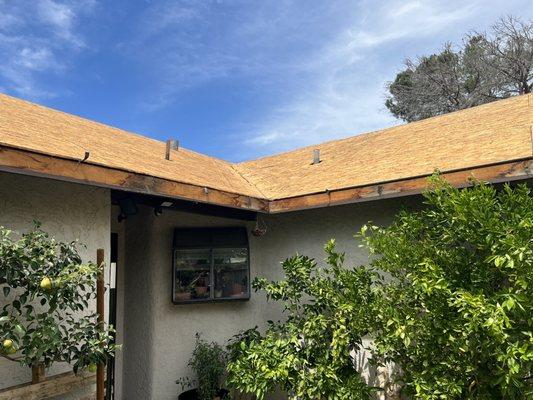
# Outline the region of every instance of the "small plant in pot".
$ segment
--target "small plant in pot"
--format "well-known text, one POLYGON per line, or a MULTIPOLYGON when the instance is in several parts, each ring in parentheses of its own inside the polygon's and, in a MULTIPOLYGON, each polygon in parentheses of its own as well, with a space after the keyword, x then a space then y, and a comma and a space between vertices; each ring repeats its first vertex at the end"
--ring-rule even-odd
POLYGON ((197 296, 201 297, 205 297, 207 294, 208 288, 206 283, 206 279, 204 275, 200 275, 196 282, 196 286, 195 289, 197 296))
POLYGON ((175 295, 177 300, 183 301, 192 299, 191 298, 191 289, 190 285, 185 285, 180 281, 178 281, 176 285, 176 293, 175 295))
POLYGON ((227 389, 222 388, 225 372, 227 359, 226 351, 218 344, 214 342, 210 343, 201 338, 201 334, 196 334, 196 343, 191 358, 188 363, 196 377, 193 380, 188 377, 182 377, 175 382, 180 385, 183 392, 178 397, 179 400, 220 400, 229 399, 229 393, 227 389), (197 388, 192 387, 197 386, 197 388))

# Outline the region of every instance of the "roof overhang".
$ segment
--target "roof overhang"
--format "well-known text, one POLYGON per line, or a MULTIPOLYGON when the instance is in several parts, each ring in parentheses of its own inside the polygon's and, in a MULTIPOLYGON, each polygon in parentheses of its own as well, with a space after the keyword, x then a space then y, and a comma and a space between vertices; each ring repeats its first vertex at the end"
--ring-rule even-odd
MULTIPOLYGON (((377 183, 369 185, 341 189, 288 198, 273 200, 269 202, 269 213, 275 213, 332 206, 389 198, 420 194, 428 187, 428 174, 399 180, 377 183)), ((451 184, 457 187, 465 187, 471 185, 475 180, 493 183, 507 182, 526 179, 533 177, 533 156, 524 159, 482 166, 450 171, 441 171, 441 175, 451 184)))
POLYGON ((8 172, 19 173, 49 178, 125 191, 193 201, 235 208, 264 212, 268 212, 268 204, 267 200, 239 194, 165 179, 69 159, 52 156, 4 146, 0 146, 0 170, 8 172))
MULTIPOLYGON (((272 199, 259 198, 170 180, 73 160, 4 146, 0 146, 0 171, 24 174, 137 193, 166 197, 264 213, 279 213, 389 198, 419 194, 428 186, 427 175, 361 186, 321 192, 286 198, 272 199)), ((472 185, 472 179, 494 183, 498 183, 533 178, 533 156, 528 158, 450 171, 441 171, 443 177, 454 186, 461 187, 472 185)))

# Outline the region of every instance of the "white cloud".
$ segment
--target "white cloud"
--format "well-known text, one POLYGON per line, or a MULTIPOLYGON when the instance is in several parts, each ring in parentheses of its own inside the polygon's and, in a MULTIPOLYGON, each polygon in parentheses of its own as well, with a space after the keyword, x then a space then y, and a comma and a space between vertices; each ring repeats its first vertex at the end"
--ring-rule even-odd
POLYGON ((376 9, 374 15, 365 22, 362 27, 355 27, 352 31, 352 39, 355 47, 375 47, 388 42, 397 41, 401 39, 434 35, 458 22, 469 19, 479 6, 479 1, 466 2, 451 6, 454 2, 446 3, 435 1, 409 1, 395 8, 395 2, 387 2, 380 8, 376 9))
MULTIPOLYGON (((473 11, 472 4, 452 8, 448 11, 427 2, 413 1, 404 3, 397 8, 389 2, 373 9, 371 13, 353 15, 352 20, 339 29, 337 36, 328 42, 307 60, 307 65, 311 66, 313 73, 309 74, 305 89, 289 100, 280 104, 257 122, 247 134, 239 132, 247 137, 245 143, 253 153, 264 154, 280 151, 386 127, 398 123, 384 107, 384 83, 393 78, 394 70, 382 64, 378 46, 407 38, 433 35, 470 15, 473 11)), ((398 58, 396 66, 401 63, 402 58, 398 58)))
POLYGON ((68 66, 70 60, 84 45, 83 38, 76 32, 79 16, 91 11, 96 4, 94 0, 66 1, 40 0, 34 2, 12 2, 0 1, 0 57, 3 61, 0 65, 0 75, 3 79, 3 90, 35 100, 54 96, 56 91, 45 89, 39 78, 42 74, 47 73, 56 74, 64 71, 68 66))
POLYGON ((291 0, 268 2, 215 1, 211 2, 152 0, 143 14, 136 21, 139 27, 119 47, 129 60, 146 73, 145 77, 150 83, 142 93, 143 110, 153 111, 167 107, 178 101, 186 103, 189 92, 195 97, 207 87, 237 87, 231 96, 247 96, 240 91, 251 93, 249 107, 224 126, 224 130, 233 132, 226 141, 227 148, 244 146, 244 154, 261 155, 380 128, 397 123, 384 106, 386 82, 394 78, 406 56, 414 57, 437 49, 447 40, 455 40, 468 30, 485 26, 503 13, 521 10, 528 0, 508 0, 505 4, 497 0, 446 0, 330 0, 326 2, 311 2, 291 0))

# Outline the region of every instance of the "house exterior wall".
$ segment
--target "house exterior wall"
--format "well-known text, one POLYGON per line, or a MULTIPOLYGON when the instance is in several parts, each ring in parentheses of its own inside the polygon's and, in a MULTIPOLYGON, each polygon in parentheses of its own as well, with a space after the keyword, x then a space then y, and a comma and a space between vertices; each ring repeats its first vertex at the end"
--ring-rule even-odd
MULTIPOLYGON (((125 222, 126 240, 126 260, 124 316, 124 399, 176 399, 179 389, 175 382, 178 377, 190 375, 187 363, 194 345, 195 333, 201 332, 206 340, 213 340, 224 345, 228 339, 241 330, 256 326, 264 326, 267 320, 277 320, 283 317, 279 306, 267 302, 262 293, 252 293, 250 301, 240 302, 174 305, 171 301, 172 240, 174 227, 243 226, 253 228, 253 223, 172 211, 165 212, 162 216, 156 217, 151 209, 145 208, 138 215, 131 217, 125 222)), ((361 248, 353 237, 362 225, 370 220, 378 224, 388 224, 396 212, 402 208, 419 206, 420 198, 402 198, 275 215, 261 216, 269 228, 265 236, 257 238, 250 235, 251 279, 261 276, 271 279, 278 279, 282 277, 280 262, 297 252, 314 257, 320 262, 324 258, 323 245, 331 238, 336 238, 338 250, 346 252, 346 265, 359 265, 367 263, 367 252, 361 248)))
MULTIPOLYGON (((85 250, 80 248, 84 261, 95 261, 97 248, 103 248, 107 257, 109 256, 110 208, 110 190, 41 178, 0 172, 0 225, 22 233, 32 228, 34 220, 40 221, 44 230, 48 232, 59 240, 68 241, 78 239, 87 246, 85 250)), ((30 368, 20 366, 0 357, 0 389, 32 381, 30 368)), ((67 364, 57 364, 47 371, 48 376, 71 370, 67 364)))

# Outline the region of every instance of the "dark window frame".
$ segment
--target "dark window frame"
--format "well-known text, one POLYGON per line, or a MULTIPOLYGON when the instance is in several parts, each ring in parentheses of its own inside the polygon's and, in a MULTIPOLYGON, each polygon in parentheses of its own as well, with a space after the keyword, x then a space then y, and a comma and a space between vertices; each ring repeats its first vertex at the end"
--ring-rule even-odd
POLYGON ((250 269, 251 259, 248 232, 245 227, 215 227, 211 228, 176 228, 174 232, 174 239, 172 249, 172 277, 171 300, 174 305, 191 304, 218 303, 230 302, 238 302, 249 301, 251 296, 251 288, 250 269), (176 300, 176 281, 177 277, 176 262, 176 251, 183 250, 209 250, 210 255, 209 276, 209 297, 200 299, 176 300), (215 298, 215 268, 214 257, 215 249, 239 249, 237 248, 246 249, 247 253, 246 268, 246 296, 231 298, 232 297, 215 298), (206 234, 221 231, 239 231, 246 239, 246 243, 238 244, 217 244, 211 243, 208 245, 204 244, 188 245, 177 245, 177 235, 188 231, 205 232, 206 234))

